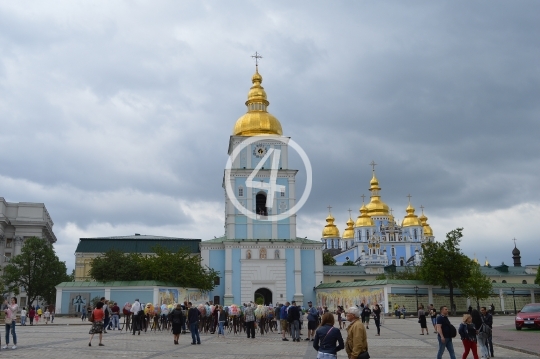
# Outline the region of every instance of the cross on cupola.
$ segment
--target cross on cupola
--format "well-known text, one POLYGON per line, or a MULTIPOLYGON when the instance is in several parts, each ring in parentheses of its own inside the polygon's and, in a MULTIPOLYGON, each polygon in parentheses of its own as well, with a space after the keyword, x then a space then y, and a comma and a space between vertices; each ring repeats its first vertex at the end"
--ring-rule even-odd
POLYGON ((259 59, 262 59, 262 57, 257 51, 255 54, 251 56, 251 57, 255 59, 256 63, 256 68, 258 71, 258 63, 259 59))
POLYGON ((372 162, 370 164, 372 167, 372 171, 374 171, 376 165, 377 165, 374 161, 373 159, 372 162))
POLYGON ((408 197, 409 201, 409 205, 410 204, 410 200, 412 196, 409 194, 405 197, 408 197))
POLYGON ((333 208, 329 205, 327 208, 329 209, 329 213, 331 213, 331 208, 333 208))

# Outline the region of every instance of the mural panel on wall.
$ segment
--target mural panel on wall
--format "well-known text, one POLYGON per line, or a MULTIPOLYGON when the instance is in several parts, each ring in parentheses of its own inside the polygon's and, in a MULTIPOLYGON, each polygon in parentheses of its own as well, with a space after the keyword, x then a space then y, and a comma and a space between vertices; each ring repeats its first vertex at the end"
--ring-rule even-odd
POLYGON ((70 293, 69 305, 68 314, 82 313, 87 307, 90 303, 90 293, 70 293))
POLYGON ((179 298, 181 302, 191 302, 194 304, 192 305, 204 303, 208 301, 209 301, 208 293, 204 293, 196 289, 180 288, 179 293, 179 298))
POLYGON ((337 309, 337 306, 342 306, 345 308, 362 304, 362 303, 372 305, 378 304, 382 306, 384 303, 384 292, 383 288, 339 288, 337 289, 325 289, 317 290, 317 305, 327 306, 329 310, 333 310, 337 309))
POLYGON ((178 303, 179 297, 179 293, 178 289, 163 288, 159 288, 158 299, 159 306, 160 305, 164 304, 168 305, 178 303))

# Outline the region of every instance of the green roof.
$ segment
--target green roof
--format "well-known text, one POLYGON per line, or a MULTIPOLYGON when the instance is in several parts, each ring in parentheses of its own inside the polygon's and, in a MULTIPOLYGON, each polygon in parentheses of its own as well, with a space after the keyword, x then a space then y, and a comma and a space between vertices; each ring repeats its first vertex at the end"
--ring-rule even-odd
POLYGON ((80 238, 79 243, 75 252, 78 253, 104 253, 111 249, 115 249, 127 253, 153 253, 153 247, 160 246, 171 251, 175 252, 182 248, 191 253, 200 253, 199 244, 202 240, 196 239, 143 235, 137 235, 130 236, 119 236, 91 238, 80 238))
MULTIPOLYGON (((421 285, 429 285, 425 282, 420 280, 400 280, 386 279, 384 280, 353 281, 351 282, 329 283, 323 283, 318 285, 315 289, 332 288, 361 287, 365 286, 369 286, 394 285, 404 285, 408 286, 421 285)), ((513 287, 517 289, 540 289, 540 285, 532 284, 510 283, 493 283, 493 288, 509 288, 513 287)))
POLYGON ((278 243, 282 242, 291 243, 296 243, 317 244, 324 244, 319 240, 309 240, 311 239, 297 237, 296 239, 273 239, 269 238, 249 239, 242 239, 228 238, 224 236, 212 239, 203 241, 202 243, 213 243, 236 242, 274 242, 278 243))
POLYGON ((58 288, 70 288, 93 287, 115 287, 138 286, 146 287, 153 286, 176 287, 178 286, 170 283, 158 281, 143 281, 118 281, 104 282, 86 281, 64 282, 61 283, 56 286, 58 288))

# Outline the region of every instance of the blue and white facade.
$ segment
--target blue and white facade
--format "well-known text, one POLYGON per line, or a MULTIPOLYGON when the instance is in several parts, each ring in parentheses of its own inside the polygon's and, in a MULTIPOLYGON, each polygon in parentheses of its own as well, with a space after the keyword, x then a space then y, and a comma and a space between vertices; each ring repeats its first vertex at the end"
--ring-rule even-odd
POLYGON ((211 300, 224 305, 248 303, 259 297, 264 298, 265 305, 295 300, 300 305, 316 300, 314 288, 323 281, 322 242, 296 237, 296 215, 285 213, 296 205, 296 190, 295 181, 298 170, 289 168, 289 146, 290 138, 282 136, 281 126, 278 120, 266 111, 268 104, 264 90, 260 85, 262 78, 257 71, 252 80, 254 85, 250 90, 246 104, 248 112, 237 121, 229 143, 228 153, 230 161, 225 171, 223 182, 225 193, 225 236, 200 243, 202 263, 220 272, 219 284, 208 294, 211 300))
POLYGON ((433 231, 427 222, 427 218, 423 213, 419 218, 415 213, 415 209, 410 203, 406 209, 406 215, 401 223, 395 220, 393 215, 389 213, 388 206, 381 201, 379 184, 374 172, 371 182, 371 201, 367 206, 363 204, 360 210, 360 214, 352 227, 354 235, 341 238, 336 248, 336 238, 325 238, 324 231, 322 240, 325 245, 325 249, 333 249, 334 257, 338 265, 350 260, 359 265, 366 267, 366 273, 376 274, 384 272, 384 267, 390 265, 400 266, 411 265, 418 265, 421 261, 422 243, 434 240, 433 231), (336 254, 337 249, 341 250, 336 254))

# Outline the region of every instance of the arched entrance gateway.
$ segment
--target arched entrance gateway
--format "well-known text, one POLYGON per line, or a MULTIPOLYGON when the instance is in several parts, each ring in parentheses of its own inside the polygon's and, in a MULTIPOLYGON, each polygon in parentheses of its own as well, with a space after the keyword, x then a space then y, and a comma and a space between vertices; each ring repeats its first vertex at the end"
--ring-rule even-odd
POLYGON ((272 293, 269 289, 265 288, 260 288, 254 292, 254 302, 258 304, 261 304, 261 300, 262 300, 262 304, 267 306, 268 305, 273 302, 272 301, 272 293))

